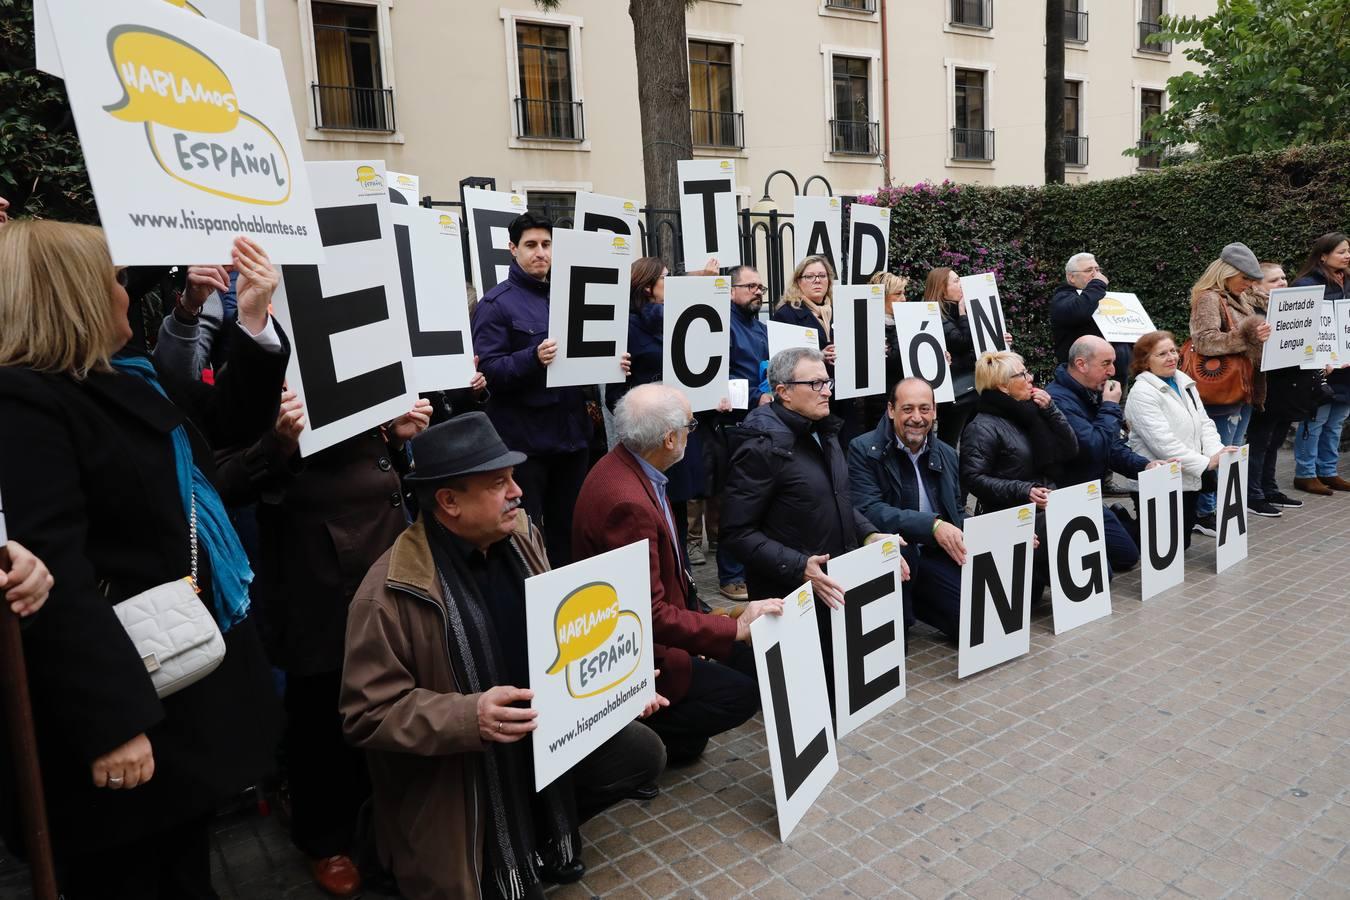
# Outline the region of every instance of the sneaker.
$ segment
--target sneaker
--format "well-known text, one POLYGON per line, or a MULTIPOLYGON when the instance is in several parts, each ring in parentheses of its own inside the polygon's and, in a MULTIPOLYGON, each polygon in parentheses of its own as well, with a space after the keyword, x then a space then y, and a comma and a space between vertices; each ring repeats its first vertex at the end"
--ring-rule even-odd
POLYGON ((1217 537, 1216 516, 1212 513, 1198 516, 1196 521, 1193 527, 1193 531, 1209 537, 1217 537))
POLYGON ((1247 511, 1254 515, 1273 518, 1282 516, 1281 510, 1264 499, 1252 499, 1247 504, 1247 511))
POLYGON ((694 566, 704 565, 707 561, 705 553, 700 544, 689 544, 687 547, 687 555, 689 563, 694 566))
POLYGON ((1268 491, 1265 495, 1266 501, 1273 506, 1281 508, 1292 509, 1303 508, 1303 501, 1297 499, 1289 496, 1279 491, 1268 491))
POLYGON ((720 586, 719 590, 722 595, 728 599, 735 601, 744 601, 748 599, 748 592, 745 583, 733 583, 720 586))

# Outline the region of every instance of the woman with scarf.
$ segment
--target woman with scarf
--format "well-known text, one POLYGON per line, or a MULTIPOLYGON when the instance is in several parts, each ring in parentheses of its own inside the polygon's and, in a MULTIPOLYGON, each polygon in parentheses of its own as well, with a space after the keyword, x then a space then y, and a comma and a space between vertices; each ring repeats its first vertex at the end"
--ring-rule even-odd
POLYGON ((209 822, 220 804, 257 781, 271 768, 277 717, 269 671, 249 614, 250 566, 210 479, 214 471, 210 447, 246 443, 274 422, 288 353, 266 310, 279 276, 259 246, 241 237, 233 246, 233 266, 238 273, 239 321, 214 387, 160 376, 147 357, 131 352, 125 270, 114 269, 101 229, 48 221, 19 221, 0 229, 0 419, 0 466, 9 530, 48 563, 55 581, 49 605, 23 629, 38 741, 61 889, 66 898, 215 898, 210 881, 209 822), (115 603, 182 578, 194 571, 201 601, 225 634, 225 658, 211 674, 170 696, 160 699, 141 655, 113 611, 115 603), (188 523, 195 513, 196 555, 188 523))
POLYGON ((963 431, 960 448, 961 485, 977 498, 977 514, 1001 510, 1030 502, 1036 505, 1036 529, 1040 542, 1035 558, 1032 600, 1048 582, 1044 513, 1059 464, 1076 457, 1079 448, 1074 431, 1046 391, 1033 386, 1033 377, 1020 355, 1009 351, 983 353, 976 363, 977 412, 963 431))

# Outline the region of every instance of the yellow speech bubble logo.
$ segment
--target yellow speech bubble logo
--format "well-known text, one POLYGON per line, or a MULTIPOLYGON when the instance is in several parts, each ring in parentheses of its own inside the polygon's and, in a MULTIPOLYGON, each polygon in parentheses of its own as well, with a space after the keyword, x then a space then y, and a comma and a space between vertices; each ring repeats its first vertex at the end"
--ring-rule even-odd
POLYGON ((882 286, 878 284, 879 285, 872 285, 870 292, 873 297, 882 296, 882 286))
POLYGON ((614 586, 604 582, 595 582, 580 587, 563 599, 556 612, 554 620, 558 654, 546 673, 556 674, 568 665, 592 652, 602 645, 614 631, 620 611, 619 599, 614 586))
POLYGON ((728 283, 726 279, 721 277, 716 278, 714 283, 714 287, 718 289, 723 289, 729 287, 728 283))
POLYGON ((373 186, 377 186, 379 178, 374 167, 366 165, 357 166, 356 177, 356 181, 364 187, 373 186))
POLYGON ((109 34, 109 52, 124 93, 121 100, 104 109, 122 121, 154 123, 182 130, 208 134, 226 133, 235 129, 240 117, 238 99, 229 78, 218 65, 196 48, 172 35, 140 26, 120 26, 109 34))
POLYGON ((938 304, 935 302, 931 302, 926 305, 927 307, 927 312, 930 314, 934 314, 938 313, 938 304))
POLYGON ((449 228, 454 227, 454 219, 449 215, 443 214, 438 217, 438 222, 441 227, 449 228))
POLYGON ((1171 474, 1179 474, 1180 470, 1179 464, 1175 463, 1169 463, 1169 470, 1171 474))
POLYGON ((515 207, 523 207, 525 203, 524 199, 518 195, 514 194, 510 198, 510 204, 515 207))
POLYGON ((400 175, 397 180, 401 186, 406 186, 410 187, 413 185, 413 181, 411 177, 406 175, 400 175))
POLYGON ((1094 495, 1098 493, 1098 488, 1096 484, 1092 483, 1087 486, 1087 494, 1094 495))
POLYGON ((1122 302, 1114 298, 1107 297, 1099 301, 1097 311, 1100 314, 1110 316, 1119 316, 1126 313, 1127 309, 1122 302))
POLYGON ((621 236, 615 236, 612 241, 612 246, 617 249, 623 249, 628 247, 628 243, 627 239, 621 236))
POLYGON ((887 540, 882 543, 882 551, 884 556, 889 556, 895 553, 897 549, 896 545, 893 541, 887 540))
POLYGON ((631 201, 625 201, 623 204, 623 208, 625 212, 636 213, 636 208, 635 204, 631 201))
POLYGON ((198 16, 205 18, 205 14, 194 5, 186 0, 163 0, 170 5, 181 8, 198 16))
POLYGON ((1032 512, 1026 508, 1020 508, 1018 511, 1017 518, 1022 522, 1026 522, 1032 518, 1032 512))
POLYGON ((839 208, 839 201, 837 198, 831 197, 828 204, 830 208, 839 208))
POLYGON ((731 162, 728 160, 720 160, 720 169, 727 170, 731 168, 731 162))

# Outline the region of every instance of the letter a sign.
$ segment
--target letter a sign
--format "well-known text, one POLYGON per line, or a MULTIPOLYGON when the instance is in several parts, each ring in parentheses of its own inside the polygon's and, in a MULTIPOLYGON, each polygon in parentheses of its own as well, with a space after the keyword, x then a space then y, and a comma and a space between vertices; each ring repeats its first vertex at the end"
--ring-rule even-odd
POLYGON ((1035 515, 1031 504, 966 519, 964 529, 968 561, 962 569, 958 654, 958 677, 962 678, 1029 652, 1029 621, 1031 597, 1032 561, 1035 515))

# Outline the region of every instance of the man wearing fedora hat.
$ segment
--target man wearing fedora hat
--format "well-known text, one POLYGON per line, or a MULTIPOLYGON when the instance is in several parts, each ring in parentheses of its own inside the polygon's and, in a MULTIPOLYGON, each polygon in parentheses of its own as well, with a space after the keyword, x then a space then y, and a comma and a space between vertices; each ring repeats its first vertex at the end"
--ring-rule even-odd
MULTIPOLYGON (((374 823, 381 861, 391 869, 402 895, 410 900, 452 897, 542 897, 542 881, 571 882, 581 878, 579 823, 626 796, 651 799, 666 757, 658 737, 635 721, 542 791, 535 794, 530 739, 536 725, 529 682, 525 636, 525 579, 549 569, 542 537, 520 508, 521 491, 512 472, 526 457, 507 448, 484 413, 471 412, 428 430, 413 442, 415 469, 406 479, 417 493, 421 514, 367 574, 350 607, 340 707, 348 740, 367 751, 374 792, 374 823)), ((648 715, 666 702, 659 696, 648 706, 648 715)))

